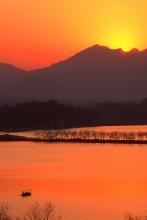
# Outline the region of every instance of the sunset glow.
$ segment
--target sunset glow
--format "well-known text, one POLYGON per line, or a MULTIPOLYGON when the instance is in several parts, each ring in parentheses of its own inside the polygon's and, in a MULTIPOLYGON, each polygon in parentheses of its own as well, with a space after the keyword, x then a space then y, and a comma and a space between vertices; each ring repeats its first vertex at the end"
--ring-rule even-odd
POLYGON ((147 220, 147 84, 147 0, 0 0, 0 220, 101 220, 147 220))
POLYGON ((0 58, 0 62, 8 62, 24 68, 29 69, 45 66, 58 61, 69 57, 80 50, 84 49, 95 44, 105 45, 111 48, 122 48, 125 52, 133 48, 143 49, 147 47, 147 40, 146 42, 147 33, 146 22, 147 0, 106 0, 102 1, 98 0, 84 0, 86 1, 72 0, 68 1, 64 0, 53 1, 45 0, 41 1, 25 0, 6 0, 4 1, 0 1, 0 20, 1 34, 0 49, 1 47, 0 58))
POLYGON ((135 40, 133 36, 130 35, 132 34, 126 33, 124 31, 124 33, 119 32, 119 33, 112 34, 112 37, 111 35, 107 43, 105 44, 107 45, 111 48, 116 49, 116 48, 120 48, 124 51, 127 51, 125 52, 132 50, 130 49, 135 48, 135 40))

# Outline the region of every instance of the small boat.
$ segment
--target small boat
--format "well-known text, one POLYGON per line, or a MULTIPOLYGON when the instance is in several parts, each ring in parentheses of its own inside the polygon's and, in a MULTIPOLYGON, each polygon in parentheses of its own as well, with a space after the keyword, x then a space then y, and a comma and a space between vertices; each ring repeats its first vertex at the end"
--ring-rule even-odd
POLYGON ((22 197, 27 197, 32 195, 33 194, 29 191, 23 191, 21 194, 22 197))

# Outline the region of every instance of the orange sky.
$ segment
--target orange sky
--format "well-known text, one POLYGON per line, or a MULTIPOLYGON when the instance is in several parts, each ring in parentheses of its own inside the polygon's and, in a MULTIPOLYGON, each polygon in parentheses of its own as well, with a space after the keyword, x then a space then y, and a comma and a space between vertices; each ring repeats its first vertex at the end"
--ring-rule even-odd
POLYGON ((142 49, 147 47, 147 0, 0 0, 0 25, 1 29, 0 34, 0 62, 8 62, 27 69, 30 69, 48 65, 59 60, 66 58, 78 51, 94 44, 99 44, 108 46, 112 48, 122 47, 125 51, 135 47, 142 49))

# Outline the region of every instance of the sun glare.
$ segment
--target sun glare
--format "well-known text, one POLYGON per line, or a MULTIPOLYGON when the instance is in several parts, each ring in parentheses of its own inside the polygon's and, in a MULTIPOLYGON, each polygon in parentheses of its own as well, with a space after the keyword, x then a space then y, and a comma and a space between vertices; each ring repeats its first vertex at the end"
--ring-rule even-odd
POLYGON ((109 38, 108 46, 109 46, 114 49, 119 48, 120 48, 124 51, 126 52, 129 51, 135 47, 135 45, 134 38, 130 35, 132 34, 126 33, 117 33, 113 35, 109 38))

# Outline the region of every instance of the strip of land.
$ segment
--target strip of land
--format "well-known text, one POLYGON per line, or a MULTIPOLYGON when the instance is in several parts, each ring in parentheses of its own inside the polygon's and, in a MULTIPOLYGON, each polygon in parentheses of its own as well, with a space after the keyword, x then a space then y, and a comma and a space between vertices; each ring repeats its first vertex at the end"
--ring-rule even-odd
POLYGON ((92 144, 100 143, 107 144, 105 143, 116 144, 147 144, 147 140, 121 140, 103 139, 82 139, 78 138, 72 139, 60 139, 62 138, 55 139, 46 139, 32 138, 20 136, 8 134, 3 134, 5 135, 0 135, 0 142, 32 142, 38 142, 55 143, 94 143, 92 144))

